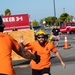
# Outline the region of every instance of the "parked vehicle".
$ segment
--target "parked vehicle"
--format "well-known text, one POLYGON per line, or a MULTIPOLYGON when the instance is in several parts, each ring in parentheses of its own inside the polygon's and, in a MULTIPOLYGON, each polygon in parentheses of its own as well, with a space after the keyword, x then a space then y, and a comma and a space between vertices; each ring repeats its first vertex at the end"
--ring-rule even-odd
POLYGON ((30 29, 29 16, 29 14, 20 14, 16 15, 6 16, 2 16, 3 22, 5 26, 4 31, 10 31, 14 30, 15 27, 16 30, 29 29, 30 29))
POLYGON ((71 34, 73 32, 75 32, 75 22, 64 22, 66 23, 61 23, 59 28, 62 33, 66 33, 71 34))
POLYGON ((33 26, 34 32, 35 32, 39 29, 41 29, 45 30, 44 26, 40 25, 36 26, 33 26))

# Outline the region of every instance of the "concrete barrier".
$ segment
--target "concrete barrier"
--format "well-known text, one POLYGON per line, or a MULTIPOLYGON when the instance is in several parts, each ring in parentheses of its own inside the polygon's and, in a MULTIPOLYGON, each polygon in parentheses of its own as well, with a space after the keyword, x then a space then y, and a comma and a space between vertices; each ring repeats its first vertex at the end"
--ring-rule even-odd
MULTIPOLYGON (((8 32, 8 34, 12 36, 14 39, 18 41, 20 36, 24 35, 23 36, 25 40, 24 43, 24 44, 28 43, 32 41, 34 41, 34 30, 25 30, 23 31, 16 31, 8 32)), ((25 59, 23 58, 15 53, 16 52, 12 51, 12 60, 18 60, 25 59)))

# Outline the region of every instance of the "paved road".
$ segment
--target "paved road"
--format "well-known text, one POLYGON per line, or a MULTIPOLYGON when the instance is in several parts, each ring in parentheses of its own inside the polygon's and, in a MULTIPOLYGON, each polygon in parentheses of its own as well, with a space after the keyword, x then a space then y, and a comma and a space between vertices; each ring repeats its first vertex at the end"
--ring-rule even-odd
MULTIPOLYGON (((75 61, 71 62, 67 62, 66 65, 67 63, 66 69, 63 69, 61 65, 59 64, 61 63, 55 64, 57 65, 52 65, 51 70, 51 74, 54 75, 75 75, 75 61)), ((31 69, 28 65, 28 67, 22 68, 15 68, 16 74, 19 75, 31 75, 31 69)))
MULTIPOLYGON (((70 34, 72 35, 67 35, 68 37, 68 41, 70 49, 64 49, 64 38, 62 38, 59 42, 59 47, 57 47, 58 51, 60 52, 63 59, 66 64, 66 69, 63 69, 59 61, 55 55, 51 53, 52 57, 51 61, 52 61, 51 71, 52 75, 75 75, 75 37, 74 39, 75 34, 70 34)), ((29 60, 24 60, 26 61, 22 60, 24 61, 15 61, 13 62, 13 66, 16 72, 16 75, 31 75, 31 69, 29 65, 29 60)))
MULTIPOLYGON (((75 75, 75 55, 72 55, 72 52, 68 50, 65 51, 65 50, 64 51, 60 51, 62 53, 61 55, 63 56, 63 59, 65 61, 66 64, 66 69, 63 69, 58 59, 57 59, 57 57, 53 55, 53 57, 51 61, 52 61, 51 71, 52 75, 75 75), (65 53, 63 54, 63 53, 65 53), (65 55, 65 54, 67 54, 65 55), (70 52, 71 52, 71 53, 70 52), (69 54, 68 54, 69 53, 69 54)), ((26 64, 29 63, 28 61, 25 62, 25 61, 22 61, 22 62, 21 61, 19 65, 14 66, 14 69, 15 69, 17 75, 31 75, 31 68, 30 68, 29 64, 26 64)), ((74 52, 75 53, 75 51, 74 52)))

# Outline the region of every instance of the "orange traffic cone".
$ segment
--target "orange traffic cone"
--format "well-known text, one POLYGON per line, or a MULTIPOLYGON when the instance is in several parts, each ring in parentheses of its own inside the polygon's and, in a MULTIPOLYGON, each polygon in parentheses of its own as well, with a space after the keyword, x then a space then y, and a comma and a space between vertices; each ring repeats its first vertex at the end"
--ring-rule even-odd
POLYGON ((69 49, 67 37, 66 35, 65 38, 64 49, 69 49))

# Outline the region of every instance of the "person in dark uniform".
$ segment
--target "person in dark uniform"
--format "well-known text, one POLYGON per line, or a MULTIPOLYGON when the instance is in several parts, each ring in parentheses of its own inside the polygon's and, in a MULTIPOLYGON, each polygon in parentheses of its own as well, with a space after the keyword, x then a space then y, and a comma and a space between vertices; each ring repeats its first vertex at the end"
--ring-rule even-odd
POLYGON ((61 33, 57 26, 56 25, 55 23, 54 26, 52 30, 53 42, 54 43, 55 42, 56 43, 55 46, 58 46, 59 42, 58 42, 60 39, 60 35, 58 34, 62 34, 61 33))

